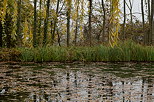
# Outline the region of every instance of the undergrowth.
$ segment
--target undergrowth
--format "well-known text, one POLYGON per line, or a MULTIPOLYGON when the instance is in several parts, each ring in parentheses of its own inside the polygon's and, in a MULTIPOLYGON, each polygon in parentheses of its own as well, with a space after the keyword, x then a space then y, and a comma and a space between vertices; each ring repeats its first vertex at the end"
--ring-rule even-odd
POLYGON ((96 61, 154 61, 154 47, 152 46, 145 46, 138 44, 135 43, 131 41, 125 41, 127 42, 120 43, 116 46, 112 48, 113 47, 104 46, 102 45, 90 47, 89 46, 87 47, 80 46, 76 47, 75 46, 69 47, 62 47, 54 46, 31 48, 15 48, 11 49, 3 48, 0 49, 0 61, 14 61, 33 62, 47 62, 56 61, 60 62, 73 61, 96 61))

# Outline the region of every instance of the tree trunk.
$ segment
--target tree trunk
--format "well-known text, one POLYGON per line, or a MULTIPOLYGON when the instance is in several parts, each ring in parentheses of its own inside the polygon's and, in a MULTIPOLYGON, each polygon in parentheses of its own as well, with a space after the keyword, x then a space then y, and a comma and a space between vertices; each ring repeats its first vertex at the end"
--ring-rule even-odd
POLYGON ((132 9, 130 10, 131 22, 130 20, 131 24, 131 38, 132 40, 133 28, 133 16, 132 9))
POLYGON ((103 14, 103 28, 102 41, 104 42, 105 35, 105 31, 106 19, 106 12, 104 4, 104 0, 102 0, 102 4, 103 12, 104 16, 103 14))
POLYGON ((149 27, 149 31, 147 35, 147 36, 148 41, 147 39, 149 45, 151 42, 150 38, 151 34, 151 28, 150 30, 151 24, 151 13, 150 0, 148 0, 148 15, 149 27))
POLYGON ((154 45, 154 0, 152 0, 151 6, 152 4, 151 9, 152 9, 151 12, 151 20, 152 24, 151 25, 151 29, 152 41, 152 45, 154 45))
POLYGON ((40 44, 41 35, 41 31, 42 19, 42 0, 40 0, 39 5, 40 17, 39 21, 38 34, 37 43, 40 44))
POLYGON ((150 0, 147 1, 148 7, 148 18, 149 24, 151 21, 151 13, 150 15, 151 11, 150 0))
POLYGON ((52 45, 54 43, 55 33, 58 20, 58 16, 59 6, 60 0, 57 0, 56 15, 56 18, 54 18, 54 23, 53 28, 54 26, 53 30, 53 34, 51 35, 52 37, 52 45))
POLYGON ((36 37, 37 25, 37 0, 34 0, 34 25, 33 38, 33 47, 36 47, 36 37))
POLYGON ((78 30, 78 26, 79 16, 78 18, 79 12, 78 13, 79 9, 79 0, 77 0, 77 12, 76 10, 77 14, 76 24, 75 37, 74 42, 76 46, 77 44, 77 40, 78 30))
POLYGON ((89 27, 89 33, 88 31, 89 35, 88 33, 89 37, 89 43, 91 47, 91 36, 92 36, 91 32, 92 28, 91 25, 91 21, 92 9, 92 0, 89 0, 89 24, 88 29, 89 27))
POLYGON ((147 37, 145 31, 145 23, 144 10, 144 5, 143 0, 141 0, 141 5, 142 17, 142 23, 143 29, 144 39, 144 43, 145 45, 147 40, 146 39, 147 37))
POLYGON ((18 0, 18 11, 17 24, 17 45, 21 47, 22 45, 22 40, 21 27, 21 2, 22 4, 21 0, 18 0))
POLYGON ((70 19, 71 7, 71 0, 68 1, 67 16, 67 46, 70 46, 70 19))
POLYGON ((126 38, 125 28, 126 22, 126 0, 124 0, 124 16, 123 29, 123 40, 127 39, 126 38))
POLYGON ((60 39, 59 30, 57 29, 58 41, 59 46, 61 46, 60 39))
POLYGON ((7 48, 8 48, 12 47, 11 42, 11 37, 12 29, 11 28, 12 24, 11 26, 12 20, 12 19, 10 15, 6 14, 5 23, 5 28, 6 40, 5 38, 7 48))
POLYGON ((3 43, 2 45, 2 41, 3 29, 2 22, 0 20, 0 47, 2 47, 3 43))
POLYGON ((47 45, 46 44, 47 39, 48 27, 48 22, 49 14, 50 0, 47 0, 47 5, 46 16, 44 26, 44 35, 43 46, 47 45))
POLYGON ((130 13, 130 19, 131 29, 130 33, 131 31, 131 38, 132 40, 133 28, 133 4, 131 0, 129 0, 129 4, 130 6, 127 5, 129 9, 130 13))

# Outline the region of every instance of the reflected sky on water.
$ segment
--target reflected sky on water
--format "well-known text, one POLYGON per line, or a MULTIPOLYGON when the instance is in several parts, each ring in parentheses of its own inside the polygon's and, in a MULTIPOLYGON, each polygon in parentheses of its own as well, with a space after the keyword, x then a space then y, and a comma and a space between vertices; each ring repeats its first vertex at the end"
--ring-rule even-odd
POLYGON ((132 63, 101 63, 79 64, 64 64, 58 63, 60 64, 48 64, 40 65, 42 64, 23 65, 19 65, 1 64, 0 67, 1 70, 0 75, 0 102, 58 102, 154 102, 154 65, 149 63, 148 64, 142 63, 138 64, 132 63))

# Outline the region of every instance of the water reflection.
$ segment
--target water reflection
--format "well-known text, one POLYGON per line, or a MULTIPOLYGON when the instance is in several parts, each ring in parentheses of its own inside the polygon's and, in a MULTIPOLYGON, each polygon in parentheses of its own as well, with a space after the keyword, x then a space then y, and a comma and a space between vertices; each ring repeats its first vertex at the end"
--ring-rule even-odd
POLYGON ((0 102, 19 102, 23 101, 28 102, 154 102, 154 79, 153 68, 151 64, 147 65, 140 65, 144 68, 135 67, 139 64, 126 64, 121 66, 120 64, 109 64, 105 65, 92 65, 89 67, 91 65, 65 65, 61 68, 57 68, 57 65, 54 66, 52 65, 42 68, 37 69, 38 66, 24 66, 17 68, 11 68, 5 65, 0 67, 1 70, 0 75, 0 102))

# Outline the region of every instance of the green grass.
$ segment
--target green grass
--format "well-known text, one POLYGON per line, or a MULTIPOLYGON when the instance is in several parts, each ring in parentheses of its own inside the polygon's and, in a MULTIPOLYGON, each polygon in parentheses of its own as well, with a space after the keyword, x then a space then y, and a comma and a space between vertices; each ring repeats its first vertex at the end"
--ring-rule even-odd
POLYGON ((112 48, 113 47, 104 46, 102 45, 90 47, 89 46, 85 47, 81 46, 75 47, 74 46, 70 47, 60 47, 56 46, 32 48, 21 48, 7 49, 1 48, 0 51, 0 61, 14 61, 33 62, 57 62, 76 61, 94 62, 97 61, 154 61, 154 47, 152 46, 145 46, 137 44, 131 41, 125 41, 127 42, 120 43, 116 46, 112 48))

